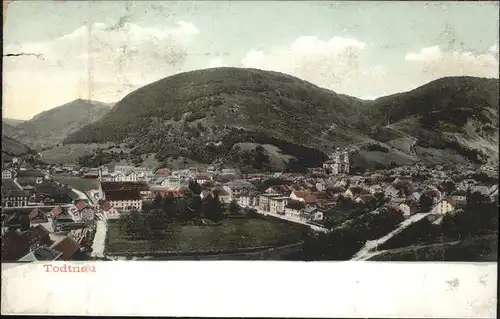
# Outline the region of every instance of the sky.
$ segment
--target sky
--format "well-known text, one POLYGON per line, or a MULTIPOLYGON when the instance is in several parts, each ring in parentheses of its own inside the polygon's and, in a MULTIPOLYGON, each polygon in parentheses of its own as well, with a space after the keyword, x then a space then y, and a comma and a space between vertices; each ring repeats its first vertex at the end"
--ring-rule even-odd
POLYGON ((337 92, 367 99, 410 90, 440 77, 461 75, 498 78, 498 32, 499 22, 497 2, 362 2, 306 1, 136 1, 21 1, 10 2, 4 20, 3 97, 3 118, 28 119, 41 112, 79 98, 114 103, 137 88, 170 75, 191 70, 225 66, 246 67, 283 72, 337 92), (5 56, 20 53, 25 55, 5 56))

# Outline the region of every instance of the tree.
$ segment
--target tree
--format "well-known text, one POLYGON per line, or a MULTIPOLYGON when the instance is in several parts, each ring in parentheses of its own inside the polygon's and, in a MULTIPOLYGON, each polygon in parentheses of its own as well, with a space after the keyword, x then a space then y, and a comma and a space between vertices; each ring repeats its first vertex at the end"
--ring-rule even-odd
POLYGON ((202 208, 204 217, 216 222, 221 220, 222 218, 222 213, 223 211, 222 206, 218 197, 217 194, 212 195, 208 195, 208 196, 204 198, 202 208))
POLYGON ((193 194, 200 195, 202 191, 202 188, 195 180, 190 182, 188 187, 191 191, 193 194))
POLYGON ((233 213, 234 215, 234 213, 238 213, 240 209, 240 207, 236 201, 237 200, 232 200, 229 205, 229 212, 233 213))
POLYGON ((254 153, 254 162, 252 166, 253 168, 258 169, 263 169, 268 167, 270 162, 268 155, 266 153, 265 149, 260 145, 259 145, 255 148, 254 153))
POLYGON ((163 205, 163 197, 159 194, 157 194, 154 199, 153 202, 153 207, 156 208, 161 208, 163 205))
POLYGON ((422 212, 428 212, 432 209, 433 205, 433 201, 432 197, 431 197, 426 194, 422 194, 419 200, 419 211, 422 212))
POLYGON ((381 192, 375 193, 374 197, 375 196, 377 200, 377 206, 380 206, 386 203, 386 198, 384 193, 381 192))
POLYGON ((452 180, 448 180, 443 183, 442 184, 441 186, 443 190, 446 194, 449 194, 456 190, 456 186, 455 184, 452 180))

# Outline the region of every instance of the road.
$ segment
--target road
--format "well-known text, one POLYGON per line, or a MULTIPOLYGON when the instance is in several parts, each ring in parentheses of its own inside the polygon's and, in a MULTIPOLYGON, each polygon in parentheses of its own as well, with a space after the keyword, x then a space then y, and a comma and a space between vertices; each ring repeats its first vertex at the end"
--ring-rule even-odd
POLYGON ((400 233, 414 223, 419 221, 431 214, 432 210, 430 212, 424 213, 418 213, 410 217, 398 225, 400 226, 386 235, 380 238, 375 240, 367 241, 364 247, 360 248, 362 249, 356 253, 351 260, 358 261, 367 260, 375 255, 375 251, 377 247, 383 244, 396 235, 400 233))
POLYGON ((418 159, 418 156, 414 148, 415 145, 418 140, 418 139, 405 132, 395 128, 391 125, 388 125, 384 128, 390 129, 403 135, 413 140, 412 144, 410 146, 410 151, 412 152, 412 156, 413 156, 418 159))
POLYGON ((325 228, 310 224, 304 221, 288 217, 289 216, 275 214, 265 211, 260 210, 256 207, 254 207, 250 206, 250 208, 256 209, 259 214, 272 216, 285 220, 300 224, 305 225, 316 231, 327 233, 329 230, 325 228))
POLYGON ((92 197, 81 191, 76 189, 72 188, 72 191, 78 195, 80 199, 88 201, 93 208, 95 212, 96 222, 96 229, 92 246, 92 250, 91 257, 98 258, 104 258, 105 243, 107 232, 107 222, 105 217, 100 211, 98 204, 94 201, 92 197))

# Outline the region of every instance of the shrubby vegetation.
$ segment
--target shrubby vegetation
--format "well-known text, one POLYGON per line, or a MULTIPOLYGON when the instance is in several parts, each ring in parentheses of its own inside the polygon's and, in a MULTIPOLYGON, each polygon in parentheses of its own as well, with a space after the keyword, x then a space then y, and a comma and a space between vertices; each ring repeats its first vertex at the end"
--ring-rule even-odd
POLYGON ((364 214, 354 219, 352 223, 348 228, 336 229, 327 234, 319 234, 308 236, 305 241, 302 256, 306 260, 345 260, 349 259, 364 246, 367 241, 379 238, 396 228, 398 224, 405 219, 400 211, 383 210, 376 214, 364 214))

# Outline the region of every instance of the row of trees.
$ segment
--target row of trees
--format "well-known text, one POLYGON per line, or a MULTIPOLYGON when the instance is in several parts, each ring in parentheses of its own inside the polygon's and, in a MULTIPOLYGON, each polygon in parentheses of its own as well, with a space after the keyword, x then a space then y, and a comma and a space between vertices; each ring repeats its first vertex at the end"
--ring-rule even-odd
MULTIPOLYGON (((121 232, 130 237, 144 239, 148 239, 163 238, 165 234, 168 234, 168 226, 174 222, 194 222, 199 221, 203 218, 208 219, 214 222, 218 222, 225 218, 223 203, 222 205, 217 194, 210 194, 203 198, 191 191, 186 191, 182 197, 174 197, 172 194, 164 197, 157 195, 151 203, 145 203, 141 212, 133 211, 129 214, 122 215, 119 221, 121 232)), ((196 185, 192 184, 192 189, 197 190, 196 185)))

